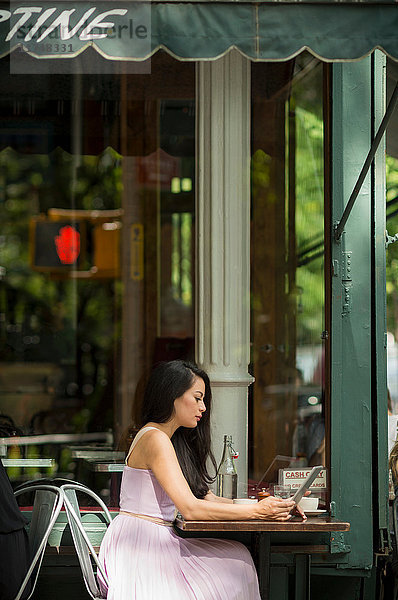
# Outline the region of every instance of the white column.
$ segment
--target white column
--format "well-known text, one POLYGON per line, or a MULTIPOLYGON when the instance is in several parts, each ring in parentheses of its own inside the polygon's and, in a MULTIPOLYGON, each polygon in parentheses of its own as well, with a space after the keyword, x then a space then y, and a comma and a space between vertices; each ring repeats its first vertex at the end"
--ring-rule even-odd
POLYGON ((199 63, 197 69, 197 209, 197 243, 196 360, 209 374, 212 383, 213 399, 212 428, 213 450, 218 463, 220 459, 224 434, 232 434, 235 449, 241 453, 236 465, 238 473, 238 484, 247 482, 248 388, 253 379, 248 373, 250 333, 249 326, 250 310, 250 62, 235 50, 219 60, 199 63))

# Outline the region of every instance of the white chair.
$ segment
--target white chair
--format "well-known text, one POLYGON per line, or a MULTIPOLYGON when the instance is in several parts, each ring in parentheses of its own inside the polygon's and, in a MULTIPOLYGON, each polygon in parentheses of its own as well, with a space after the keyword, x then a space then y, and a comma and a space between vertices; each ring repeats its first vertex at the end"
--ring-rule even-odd
POLYGON ((99 600, 103 598, 92 563, 91 556, 97 568, 100 572, 105 583, 108 585, 108 578, 103 568, 91 543, 82 523, 79 504, 77 496, 77 492, 85 494, 93 498, 102 509, 107 526, 111 523, 112 519, 108 509, 102 499, 90 489, 85 486, 72 482, 61 485, 61 489, 64 495, 64 504, 76 551, 81 568, 84 581, 88 592, 94 600, 99 600))
POLYGON ((41 565, 50 533, 57 519, 64 502, 64 494, 63 490, 55 486, 43 484, 30 484, 13 491, 16 497, 22 494, 34 492, 34 500, 31 520, 28 533, 31 559, 30 566, 23 581, 15 600, 20 600, 29 582, 31 582, 31 589, 27 600, 32 596, 36 585, 41 565))

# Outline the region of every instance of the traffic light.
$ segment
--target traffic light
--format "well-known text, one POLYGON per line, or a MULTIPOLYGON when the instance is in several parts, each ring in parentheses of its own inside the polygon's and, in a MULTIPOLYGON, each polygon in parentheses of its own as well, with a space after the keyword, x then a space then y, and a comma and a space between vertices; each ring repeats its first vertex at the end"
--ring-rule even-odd
POLYGON ((34 270, 43 271, 52 271, 61 272, 73 270, 77 270, 81 267, 85 254, 86 247, 85 238, 85 225, 84 221, 53 221, 43 217, 32 218, 30 224, 30 260, 31 266, 34 270))
POLYGON ((122 210, 110 211, 72 211, 64 209, 50 209, 48 215, 30 218, 30 238, 29 251, 31 268, 37 271, 49 272, 57 278, 91 278, 106 279, 120 277, 120 235, 122 210))

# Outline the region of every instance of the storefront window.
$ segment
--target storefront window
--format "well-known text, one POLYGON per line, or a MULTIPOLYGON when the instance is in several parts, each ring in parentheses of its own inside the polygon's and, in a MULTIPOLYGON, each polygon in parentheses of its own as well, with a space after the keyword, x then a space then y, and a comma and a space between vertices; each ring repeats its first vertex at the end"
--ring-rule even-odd
POLYGON ((25 437, 18 445, 2 444, 2 454, 8 458, 50 457, 54 463, 49 469, 13 467, 8 472, 14 482, 48 474, 84 478, 109 495, 109 481, 94 482, 95 466, 78 455, 76 445, 96 444, 99 451, 112 451, 118 448, 128 425, 138 426, 142 383, 153 362, 164 359, 193 358, 194 315, 195 131, 195 64, 178 62, 160 51, 151 59, 149 68, 135 74, 116 62, 101 75, 95 74, 102 59, 95 57, 96 67, 83 76, 73 66, 75 59, 68 61, 68 74, 9 75, 9 58, 0 60, 2 77, 0 132, 0 294, 1 342, 0 352, 1 430, 4 437, 17 433, 25 437))
POLYGON ((252 69, 252 151, 251 170, 252 180, 251 263, 251 321, 252 373, 255 379, 252 389, 251 475, 256 480, 263 479, 263 486, 277 482, 280 469, 325 464, 325 369, 324 338, 325 320, 324 244, 324 137, 323 114, 323 68, 320 62, 308 55, 304 54, 289 62, 280 64, 253 64, 252 69))

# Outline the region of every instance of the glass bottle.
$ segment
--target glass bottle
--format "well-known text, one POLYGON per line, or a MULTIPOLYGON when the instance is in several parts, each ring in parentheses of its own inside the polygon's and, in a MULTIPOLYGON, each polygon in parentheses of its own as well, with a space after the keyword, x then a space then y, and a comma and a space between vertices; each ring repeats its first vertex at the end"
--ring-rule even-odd
POLYGON ((237 474, 234 462, 234 458, 238 456, 232 447, 232 436, 228 435, 224 435, 224 445, 222 457, 220 464, 218 468, 216 480, 217 484, 217 495, 220 496, 232 499, 237 497, 237 474))

